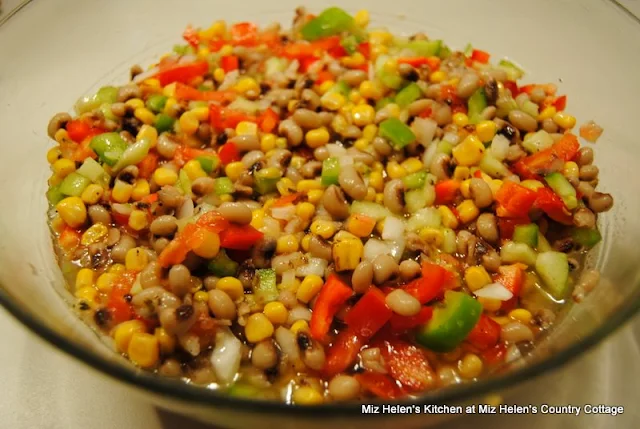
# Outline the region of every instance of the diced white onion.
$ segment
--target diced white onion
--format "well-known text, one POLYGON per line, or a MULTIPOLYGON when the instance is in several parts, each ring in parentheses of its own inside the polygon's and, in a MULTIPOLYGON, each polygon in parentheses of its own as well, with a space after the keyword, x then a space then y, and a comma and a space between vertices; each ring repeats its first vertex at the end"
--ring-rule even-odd
POLYGON ((364 246, 363 253, 363 257, 365 260, 372 261, 378 256, 382 254, 391 254, 392 250, 388 243, 382 241, 378 239, 373 238, 368 240, 364 246))
POLYGON ((294 205, 290 204, 285 206, 279 207, 271 207, 271 216, 276 219, 287 220, 292 219, 295 215, 295 211, 296 209, 294 205))
POLYGON ((420 118, 418 117, 414 119, 411 127, 416 136, 417 141, 425 147, 429 145, 432 141, 434 136, 437 129, 437 122, 429 118, 420 118))
POLYGON ((457 133, 449 132, 448 132, 444 134, 443 139, 445 141, 447 141, 455 145, 460 141, 460 138, 457 133))
POLYGON ((296 275, 296 271, 292 269, 287 271, 282 274, 282 277, 281 282, 282 288, 287 289, 293 287, 295 283, 296 275))
POLYGON ((514 362, 522 357, 521 353, 519 349, 516 344, 512 344, 507 350, 505 361, 508 363, 514 362))
POLYGON ((381 235, 383 240, 393 240, 402 238, 404 236, 405 226, 404 222, 400 219, 396 217, 387 217, 384 221, 384 225, 383 230, 381 235))
POLYGON ((347 166, 355 164, 354 163, 354 159, 352 156, 348 155, 344 155, 339 157, 339 163, 340 167, 343 167, 347 166))
POLYGON ((390 248, 390 253, 393 258, 399 263, 401 259, 406 245, 406 240, 402 237, 395 240, 387 242, 390 248))
POLYGON ((347 152, 345 148, 341 145, 334 143, 330 144, 325 145, 325 146, 328 151, 330 156, 333 157, 340 157, 347 154, 347 152))
POLYGON ((236 376, 239 369, 242 355, 241 352, 242 344, 228 328, 223 329, 219 328, 216 338, 216 345, 210 359, 218 380, 225 384, 231 383, 236 376))
POLYGON ((498 282, 494 282, 473 292, 478 297, 488 298, 503 301, 507 301, 513 297, 513 293, 502 284, 498 282))
POLYGON ((507 152, 510 145, 510 141, 504 136, 500 134, 496 134, 493 139, 489 150, 492 156, 498 160, 502 161, 506 158, 507 152))
POLYGON ((314 258, 312 257, 308 259, 308 263, 297 268, 296 271, 296 275, 302 277, 313 274, 317 275, 321 277, 324 275, 324 272, 328 265, 328 261, 324 259, 320 258, 314 258))
POLYGON ((429 168, 432 162, 435 157, 439 140, 435 140, 431 142, 431 143, 426 149, 423 155, 423 160, 422 158, 424 165, 428 168, 429 168))
POLYGON ((290 310, 287 322, 288 324, 292 324, 299 320, 304 320, 308 322, 311 320, 312 314, 308 307, 302 305, 298 305, 290 310))

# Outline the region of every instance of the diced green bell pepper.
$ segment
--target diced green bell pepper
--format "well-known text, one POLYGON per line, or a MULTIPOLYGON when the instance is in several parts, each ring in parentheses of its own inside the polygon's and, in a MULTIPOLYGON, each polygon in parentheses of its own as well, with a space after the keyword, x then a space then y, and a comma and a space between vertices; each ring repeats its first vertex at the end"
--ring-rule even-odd
POLYGON ((175 119, 164 113, 160 113, 155 117, 154 127, 157 129, 158 133, 166 132, 172 130, 175 122, 175 119))
POLYGON ((227 177, 220 177, 215 179, 214 190, 216 195, 221 195, 230 194, 234 192, 234 186, 231 180, 227 177))
POLYGON ((477 323, 483 310, 482 305, 475 299, 466 293, 453 291, 446 291, 443 303, 444 307, 437 307, 434 311, 431 320, 417 329, 416 336, 416 341, 421 345, 431 350, 438 352, 447 352, 456 348, 468 335, 477 323))
POLYGON ((379 135, 391 141, 391 142, 397 151, 416 141, 416 137, 411 128, 398 119, 393 117, 382 121, 379 125, 379 135))
POLYGON ((366 201, 359 201, 357 200, 352 202, 350 213, 353 214, 362 214, 370 217, 378 221, 392 215, 388 209, 382 205, 374 202, 366 201))
POLYGON ((90 144, 90 148, 99 156, 100 160, 110 166, 114 166, 118 161, 128 146, 125 140, 121 137, 119 133, 113 132, 108 133, 104 133, 94 137, 93 138, 90 144))
POLYGON ((104 118, 110 120, 115 121, 119 120, 118 119, 115 114, 114 115, 111 108, 111 104, 106 103, 102 103, 99 107, 100 112, 103 114, 104 118))
POLYGON ((278 170, 277 175, 274 175, 272 169, 263 169, 258 171, 254 174, 255 184, 255 189, 262 195, 270 193, 276 191, 276 186, 278 182, 282 176, 282 172, 278 170))
POLYGON ((59 189, 61 193, 67 196, 75 196, 77 197, 81 195, 83 190, 92 182, 89 179, 81 175, 76 172, 72 172, 64 178, 60 185, 59 189))
POLYGON ((151 110, 156 113, 162 112, 165 106, 168 97, 164 95, 160 94, 154 94, 148 97, 146 102, 146 106, 151 110))
POLYGON ((228 388, 227 393, 228 395, 233 397, 252 398, 262 398, 264 394, 263 390, 253 385, 241 382, 237 382, 228 388))
POLYGON ((481 114, 488 104, 485 93, 483 88, 479 88, 471 96, 468 101, 468 116, 470 124, 475 124, 479 123, 482 119, 481 114))
POLYGON ((48 201, 51 205, 55 205, 63 199, 65 198, 65 196, 60 190, 60 184, 50 186, 46 194, 47 199, 48 201))
POLYGON ((193 54, 194 52, 193 48, 189 45, 188 44, 182 45, 177 44, 173 46, 173 51, 176 53, 180 55, 184 55, 193 54))
POLYGON ((413 51, 417 56, 424 57, 439 56, 442 45, 442 40, 414 40, 408 42, 404 47, 413 51))
POLYGON ((542 280, 547 291, 556 299, 563 299, 566 295, 568 291, 569 269, 568 256, 564 253, 553 251, 539 253, 535 266, 535 270, 542 280))
POLYGON ((258 269, 254 278, 253 287, 253 292, 257 299, 263 303, 267 303, 275 300, 279 297, 279 292, 276 285, 276 274, 274 269, 258 269))
POLYGON ((354 35, 348 35, 341 40, 341 45, 349 55, 351 55, 355 53, 358 49, 358 48, 359 43, 357 37, 354 35))
POLYGON ((602 237, 598 229, 582 228, 575 228, 572 232, 572 237, 576 243, 586 248, 590 248, 594 246, 601 241, 602 237))
POLYGON ((312 41, 322 38, 338 34, 342 32, 350 30, 353 26, 353 17, 342 9, 337 7, 330 7, 323 11, 316 17, 303 26, 301 30, 301 35, 305 40, 312 41))
POLYGON ((219 164, 219 159, 215 156, 211 155, 213 156, 200 156, 196 158, 196 159, 200 164, 202 168, 207 174, 211 174, 217 167, 219 164))
POLYGON ((211 260, 208 264, 208 269, 214 276, 220 277, 235 276, 239 265, 238 263, 229 258, 224 250, 221 250, 215 258, 211 260))
POLYGON ((419 171, 408 175, 403 178, 402 179, 406 189, 422 189, 426 183, 427 173, 426 171, 419 171))
POLYGON ((395 102, 399 107, 404 108, 413 102, 417 100, 423 95, 422 90, 415 82, 412 82, 399 91, 395 98, 395 102))
POLYGON ((562 174, 558 172, 554 172, 545 176, 545 180, 556 194, 560 196, 567 207, 570 210, 577 208, 578 203, 576 190, 562 174))
POLYGON ((532 248, 536 248, 538 244, 538 235, 539 229, 537 224, 531 224, 523 225, 519 225, 515 226, 513 236, 512 238, 514 242, 519 243, 524 243, 532 248))
POLYGON ((338 179, 340 171, 339 159, 336 157, 330 157, 323 161, 321 178, 321 182, 323 186, 328 186, 334 184, 338 185, 338 179))

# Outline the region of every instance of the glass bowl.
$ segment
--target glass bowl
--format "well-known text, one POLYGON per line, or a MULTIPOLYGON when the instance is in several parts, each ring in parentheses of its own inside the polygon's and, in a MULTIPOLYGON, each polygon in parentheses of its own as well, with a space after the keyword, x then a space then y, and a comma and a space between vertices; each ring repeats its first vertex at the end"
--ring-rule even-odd
MULTIPOLYGON (((299 0, 226 2, 207 0, 174 1, 156 0, 93 2, 78 0, 38 1, 26 2, 18 12, 0 22, 0 132, 2 148, 0 176, 0 302, 29 329, 64 352, 160 406, 226 427, 325 427, 334 423, 350 428, 383 428, 395 423, 407 428, 422 427, 447 417, 443 415, 363 415, 359 404, 330 404, 314 407, 303 407, 233 398, 136 369, 113 351, 69 310, 70 297, 55 261, 46 222, 45 188, 49 170, 44 156, 51 143, 45 132, 51 115, 70 109, 76 99, 106 84, 126 82, 131 64, 147 65, 178 42, 185 24, 204 25, 221 18, 233 21, 252 20, 262 24, 278 21, 288 25, 299 0)), ((469 42, 492 53, 495 58, 510 57, 526 68, 528 82, 555 82, 569 97, 569 110, 581 122, 594 118, 606 131, 595 147, 601 189, 614 195, 616 206, 600 218, 604 239, 593 252, 589 263, 602 271, 602 282, 584 303, 566 308, 554 330, 540 341, 532 354, 491 377, 433 392, 403 404, 454 404, 477 403, 493 392, 506 396, 523 387, 523 382, 579 356, 633 316, 640 306, 640 274, 637 245, 640 241, 640 199, 633 196, 636 183, 640 183, 640 149, 634 127, 640 84, 637 76, 640 54, 640 23, 616 3, 603 0, 539 0, 425 1, 398 0, 394 1, 345 1, 341 5, 352 12, 364 7, 370 10, 374 26, 383 26, 404 34, 422 31, 459 49, 469 42)), ((330 5, 327 1, 316 1, 314 11, 330 5)))

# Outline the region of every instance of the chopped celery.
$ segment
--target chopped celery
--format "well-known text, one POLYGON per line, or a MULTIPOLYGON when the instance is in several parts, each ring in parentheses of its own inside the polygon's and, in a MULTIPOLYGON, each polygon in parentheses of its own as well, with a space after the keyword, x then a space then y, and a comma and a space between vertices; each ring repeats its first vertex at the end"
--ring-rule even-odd
POLYGON ((118 119, 113 113, 111 109, 111 104, 107 103, 104 103, 99 106, 99 111, 103 114, 104 118, 110 120, 115 121, 119 120, 118 119))
POLYGON ((349 30, 354 26, 353 17, 342 9, 337 7, 329 7, 323 11, 313 19, 304 25, 300 31, 302 36, 306 40, 313 41, 322 38, 338 34, 349 30))
POLYGON ((338 179, 340 168, 339 159, 336 157, 330 157, 323 161, 321 178, 321 182, 323 186, 328 186, 332 184, 338 184, 338 179))
POLYGON ((553 250, 550 244, 544 235, 540 232, 538 232, 537 249, 540 252, 545 252, 553 250))
POLYGON ((503 262, 508 263, 515 263, 520 262, 530 266, 532 266, 536 263, 537 253, 526 244, 522 243, 517 243, 512 241, 508 241, 501 246, 500 255, 503 262))
POLYGON ((553 145, 553 139, 545 130, 541 130, 534 133, 530 133, 526 134, 522 144, 523 148, 530 153, 534 153, 548 148, 553 145))
POLYGON ((440 213, 436 208, 432 207, 427 207, 419 210, 410 217, 405 228, 409 231, 418 231, 423 228, 430 227, 437 228, 441 226, 441 217, 440 213))
POLYGON ((569 271, 568 256, 564 253, 553 251, 548 251, 539 254, 535 266, 536 271, 542 280, 548 292, 556 299, 563 299, 568 291, 569 271))
POLYGON ((494 157, 487 153, 485 153, 479 165, 480 169, 484 172, 490 176, 494 178, 502 178, 508 176, 510 173, 509 169, 500 161, 494 157))
POLYGON ((502 59, 498 64, 499 68, 503 69, 507 74, 508 79, 512 81, 516 81, 521 78, 525 74, 522 68, 518 66, 513 62, 506 59, 502 59))
POLYGON ((81 175, 87 178, 93 182, 102 182, 103 177, 106 173, 102 166, 98 162, 91 158, 86 158, 80 168, 78 168, 76 172, 81 175))
POLYGON ((89 146, 99 156, 100 160, 110 166, 114 166, 127 148, 127 142, 121 137, 119 133, 113 132, 109 133, 104 133, 94 137, 93 138, 89 146))
POLYGON ((216 195, 221 195, 230 194, 234 192, 234 186, 231 180, 227 177, 220 177, 215 179, 215 183, 214 188, 216 195))
POLYGON ((65 196, 60 190, 60 184, 50 186, 46 194, 47 199, 48 201, 51 205, 55 205, 65 197, 65 196))
POLYGON ((234 397, 251 398, 263 398, 265 393, 262 389, 250 384, 245 383, 241 382, 237 382, 228 389, 226 393, 230 396, 234 397))
POLYGON ((577 208, 578 202, 576 190, 562 174, 557 172, 555 172, 545 176, 545 180, 554 192, 561 197, 567 208, 570 210, 577 208))
POLYGON ((410 190, 405 193, 405 203, 408 212, 412 214, 425 207, 432 206, 435 200, 435 188, 429 181, 428 174, 426 180, 426 184, 423 188, 410 190))
POLYGON ((173 47, 173 51, 178 54, 181 55, 185 55, 194 54, 194 50, 191 45, 186 44, 184 45, 174 45, 173 47))
POLYGON ((381 220, 389 216, 391 216, 391 212, 385 207, 379 204, 373 202, 365 201, 353 201, 350 212, 352 214, 362 214, 373 218, 377 221, 381 220))
POLYGON ((200 156, 195 159, 200 163, 200 164, 203 170, 208 174, 212 173, 217 167, 219 164, 219 160, 216 156, 212 155, 210 156, 200 156))
POLYGON ((406 86, 398 92, 395 98, 396 103, 399 107, 404 108, 421 97, 423 93, 420 87, 416 83, 412 82, 406 86))
POLYGON ((419 171, 406 176, 402 180, 404 184, 406 189, 414 189, 423 188, 426 182, 427 174, 425 171, 419 171))
POLYGON ((476 124, 482 120, 481 114, 488 105, 485 93, 483 88, 479 88, 471 96, 468 101, 468 116, 470 124, 476 124))
POLYGON ((157 129, 158 133, 166 132, 172 130, 175 122, 175 119, 164 113, 160 113, 155 117, 154 127, 157 129))
POLYGON ((465 47, 463 51, 463 52, 467 57, 471 55, 473 51, 473 47, 471 43, 468 43, 465 47))
POLYGON ((451 254, 455 253, 457 249, 456 242, 456 235, 454 231, 450 228, 445 228, 441 231, 443 231, 443 243, 441 247, 442 251, 446 253, 451 254))
POLYGON ((186 172, 183 168, 179 172, 178 183, 179 181, 179 186, 182 190, 185 196, 191 198, 193 195, 191 188, 191 181, 186 172))
POLYGON ((150 95, 146 102, 146 106, 151 110, 156 113, 162 112, 168 99, 168 97, 164 95, 160 94, 154 94, 150 95))
POLYGON ((497 110, 496 115, 499 117, 503 117, 507 116, 510 111, 514 110, 519 108, 515 100, 512 98, 503 97, 505 98, 499 98, 496 103, 497 110))
POLYGON ((528 100, 523 103, 523 104, 521 108, 522 111, 527 114, 533 117, 534 119, 538 117, 539 113, 539 109, 537 104, 529 100, 528 100))
POLYGON ((440 52, 443 45, 441 40, 413 40, 405 44, 404 47, 413 51, 417 56, 424 57, 438 56, 440 52))
POLYGON ((275 56, 270 56, 265 62, 265 77, 268 78, 282 72, 286 70, 287 64, 286 60, 275 56))
POLYGON ((537 224, 533 224, 521 225, 516 225, 514 229, 513 237, 513 241, 517 243, 524 243, 532 248, 536 248, 538 244, 538 235, 539 229, 537 224))
POLYGON ((118 88, 111 86, 106 86, 99 89, 95 96, 95 100, 100 104, 106 103, 111 104, 115 103, 117 100, 118 92, 118 88))
POLYGON ((152 146, 152 142, 147 139, 143 139, 127 147, 120 157, 118 161, 114 167, 114 171, 117 171, 125 167, 130 165, 134 165, 140 163, 148 154, 152 146))
POLYGON ((229 104, 228 108, 234 110, 239 110, 253 115, 257 113, 260 109, 259 105, 255 102, 242 97, 239 97, 230 104, 229 104))
POLYGON ((451 156, 454 145, 450 142, 446 140, 441 140, 437 145, 437 152, 439 153, 443 153, 451 156))
POLYGON ((59 192, 67 196, 75 196, 77 197, 81 195, 83 190, 92 182, 89 179, 81 175, 76 172, 72 172, 64 178, 60 185, 59 192))
POLYGON ((276 274, 274 269, 258 269, 255 274, 253 288, 254 295, 264 304, 275 300, 279 297, 279 292, 276 285, 276 274))
POLYGON ((590 248, 594 246, 601 241, 602 238, 600 233, 597 229, 583 228, 575 228, 572 232, 572 236, 575 242, 584 247, 590 248))
POLYGON ((276 187, 277 183, 282 176, 282 172, 280 171, 275 172, 271 169, 263 169, 257 171, 254 175, 255 188, 257 192, 263 195, 276 191, 276 187))
POLYGON ((397 150, 401 149, 406 146, 412 143, 417 139, 411 128, 398 119, 393 117, 382 121, 379 125, 379 135, 389 140, 397 150))
POLYGON ((209 262, 208 266, 208 270, 214 275, 220 277, 235 276, 239 265, 238 263, 229 258, 224 250, 221 250, 215 258, 209 262))

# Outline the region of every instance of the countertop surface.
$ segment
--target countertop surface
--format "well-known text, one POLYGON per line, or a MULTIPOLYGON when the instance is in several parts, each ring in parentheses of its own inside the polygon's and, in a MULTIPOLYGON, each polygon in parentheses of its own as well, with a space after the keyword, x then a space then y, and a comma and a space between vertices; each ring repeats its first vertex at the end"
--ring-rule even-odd
MULTIPOLYGON (((214 426, 199 423, 156 408, 128 394, 124 388, 109 382, 100 374, 80 365, 71 358, 56 350, 29 332, 3 310, 0 310, 0 338, 4 339, 0 352, 0 428, 27 429, 101 429, 105 428, 132 429, 175 429, 179 428, 214 429, 214 426)), ((615 417, 603 415, 560 416, 538 415, 534 417, 518 415, 484 416, 472 419, 475 429, 490 429, 512 428, 517 424, 520 429, 547 428, 577 429, 636 428, 640 421, 640 410, 637 406, 640 392, 640 320, 636 319, 584 356, 557 371, 534 380, 526 396, 517 398, 518 403, 569 405, 599 404, 618 405, 625 407, 623 414, 615 417)), ((618 2, 640 17, 640 0, 623 0, 618 2)), ((1 0, 0 18, 19 4, 20 0, 1 0)), ((448 423, 447 427, 467 427, 470 421, 468 416, 448 423)))

